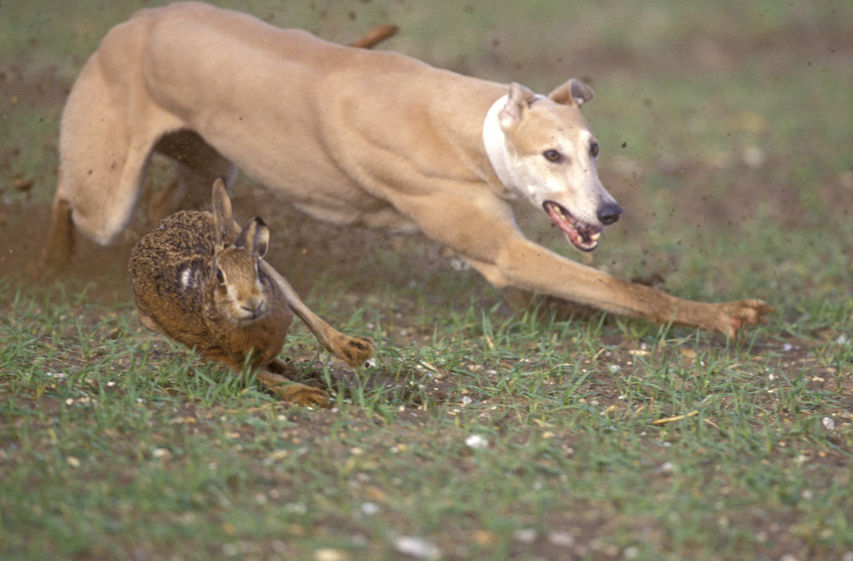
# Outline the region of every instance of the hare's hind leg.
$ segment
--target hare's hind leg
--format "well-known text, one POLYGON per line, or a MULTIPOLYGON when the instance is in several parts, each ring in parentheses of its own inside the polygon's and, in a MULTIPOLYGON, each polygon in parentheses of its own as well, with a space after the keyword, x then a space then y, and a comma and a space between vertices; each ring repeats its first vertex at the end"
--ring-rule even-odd
POLYGON ((331 405, 329 395, 323 390, 302 384, 291 380, 282 375, 274 373, 266 369, 262 368, 257 371, 257 378, 260 382, 284 401, 304 406, 311 406, 328 407, 331 405))
MULTIPOLYGON (((284 401, 298 405, 328 407, 330 406, 330 397, 325 391, 293 381, 282 374, 291 371, 283 361, 275 359, 267 366, 263 366, 257 369, 256 378, 268 389, 284 401)), ((202 356, 225 365, 238 373, 244 371, 245 361, 240 355, 229 352, 217 347, 212 347, 201 351, 202 356)))

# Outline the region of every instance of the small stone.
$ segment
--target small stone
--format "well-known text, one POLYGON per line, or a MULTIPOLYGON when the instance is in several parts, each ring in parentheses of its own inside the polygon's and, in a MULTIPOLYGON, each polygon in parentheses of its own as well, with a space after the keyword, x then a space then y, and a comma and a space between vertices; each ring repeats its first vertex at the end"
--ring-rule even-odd
POLYGON ((639 554, 639 549, 635 546, 629 546, 623 550, 623 558, 628 560, 632 560, 637 558, 639 554))
POLYGON ((552 532, 548 534, 548 541, 554 545, 562 547, 567 547, 571 546, 575 544, 575 539, 570 533, 564 532, 552 532))
POLYGON ((438 547, 424 539, 419 537, 409 536, 400 536, 394 539, 394 548, 400 553, 414 557, 418 559, 435 560, 440 558, 441 553, 438 547))
POLYGON ((376 503, 370 502, 366 502, 361 504, 360 509, 363 514, 369 516, 373 516, 379 512, 379 507, 376 503))
POLYGON ((537 530, 530 528, 525 528, 516 530, 513 535, 514 539, 523 543, 531 543, 535 541, 537 537, 537 530))
POLYGON ((476 449, 480 449, 487 448, 489 444, 488 440, 484 437, 478 434, 474 434, 469 436, 465 439, 465 443, 468 447, 476 449))
POLYGON ((330 548, 322 548, 314 551, 314 557, 315 561, 343 561, 346 559, 346 555, 341 551, 336 549, 330 548))

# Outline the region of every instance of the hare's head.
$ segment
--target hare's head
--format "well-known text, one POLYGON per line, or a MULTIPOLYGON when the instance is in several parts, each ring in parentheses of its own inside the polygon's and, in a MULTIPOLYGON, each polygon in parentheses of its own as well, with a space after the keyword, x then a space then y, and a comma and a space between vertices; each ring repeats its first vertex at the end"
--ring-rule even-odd
POLYGON ((213 295, 215 308, 220 314, 234 322, 242 324, 250 323, 263 317, 269 310, 267 283, 263 282, 259 262, 266 253, 269 242, 269 230, 263 220, 257 217, 250 220, 234 239, 237 228, 232 219, 230 200, 225 189, 224 182, 217 180, 213 187, 213 219, 216 236, 216 251, 212 264, 216 284, 213 295))

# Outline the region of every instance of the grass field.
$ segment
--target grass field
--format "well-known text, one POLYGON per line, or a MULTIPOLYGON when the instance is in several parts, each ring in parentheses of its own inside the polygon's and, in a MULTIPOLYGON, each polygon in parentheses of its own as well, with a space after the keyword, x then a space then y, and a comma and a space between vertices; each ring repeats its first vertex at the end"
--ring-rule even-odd
MULTIPOLYGON (((401 33, 383 46, 450 69, 498 81, 518 80, 544 93, 574 75, 590 81, 598 98, 583 110, 602 143, 601 177, 626 211, 592 256, 574 253, 537 210, 518 207, 520 224, 533 240, 621 277, 646 279, 681 297, 708 300, 761 297, 778 309, 768 324, 745 331, 737 342, 702 332, 607 316, 566 320, 546 309, 514 313, 474 271, 456 269, 443 249, 419 236, 399 237, 307 221, 243 176, 235 186, 235 214, 241 221, 258 212, 273 226, 270 258, 315 310, 349 333, 372 336, 380 346, 375 364, 351 373, 330 362, 304 327, 295 324, 285 351, 301 371, 328 384, 337 398, 331 411, 291 407, 140 326, 124 271, 131 240, 107 250, 84 243, 68 275, 50 282, 39 277, 38 255, 56 179, 58 117, 74 76, 107 29, 152 2, 0 3, 0 557, 4 560, 471 560, 853 560, 853 112, 853 5, 841 2, 583 2, 520 1, 485 7, 448 2, 243 2, 239 7, 280 25, 302 27, 330 39, 348 42, 376 24, 397 23, 401 33)), ((150 182, 154 188, 165 177, 158 162, 150 182)))

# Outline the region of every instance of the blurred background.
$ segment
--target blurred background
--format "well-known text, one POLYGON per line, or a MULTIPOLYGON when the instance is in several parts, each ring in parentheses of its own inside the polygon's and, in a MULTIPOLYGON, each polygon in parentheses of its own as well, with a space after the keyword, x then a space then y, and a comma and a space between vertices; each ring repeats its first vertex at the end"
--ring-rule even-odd
MULTIPOLYGON (((590 257, 572 252, 539 211, 519 204, 520 223, 530 236, 573 257, 625 276, 660 282, 688 297, 718 298, 742 296, 820 298, 832 295, 850 298, 853 189, 853 3, 828 1, 684 2, 614 0, 595 2, 519 1, 490 4, 441 0, 428 3, 400 0, 214 3, 250 13, 278 26, 303 28, 332 41, 349 42, 375 26, 393 22, 401 28, 397 35, 380 46, 462 73, 501 82, 519 81, 544 94, 572 76, 589 82, 598 96, 583 111, 601 142, 600 172, 604 183, 625 209, 622 221, 607 229, 600 249, 590 257)), ((43 213, 55 190, 58 122, 63 101, 79 69, 107 30, 137 10, 161 3, 124 0, 115 2, 0 2, 0 225, 7 254, 29 252, 15 242, 36 221, 26 213, 43 213)), ((242 177, 234 197, 257 187, 242 177)), ((289 254, 299 284, 300 252, 289 254)), ((18 263, 6 255, 7 268, 18 263)), ((165 183, 154 174, 151 183, 165 183)), ((387 243, 383 236, 370 243, 387 243)))

